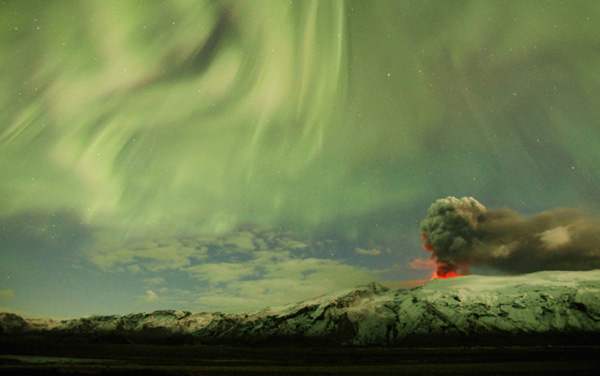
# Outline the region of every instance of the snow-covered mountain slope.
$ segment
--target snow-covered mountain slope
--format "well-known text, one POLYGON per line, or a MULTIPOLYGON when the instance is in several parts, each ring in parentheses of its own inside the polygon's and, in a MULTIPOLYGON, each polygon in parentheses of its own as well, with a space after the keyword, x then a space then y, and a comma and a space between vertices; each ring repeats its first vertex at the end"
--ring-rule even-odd
POLYGON ((208 343, 248 343, 277 340, 286 341, 298 341, 302 340, 355 345, 397 345, 417 339, 430 339, 449 338, 465 340, 476 338, 519 338, 541 336, 575 336, 586 335, 600 338, 600 270, 581 272, 542 272, 518 276, 492 277, 472 275, 447 279, 436 279, 420 287, 409 289, 390 290, 376 283, 353 289, 335 292, 307 301, 245 314, 195 313, 184 311, 160 311, 119 316, 93 316, 61 321, 49 320, 28 320, 13 314, 0 314, 0 330, 6 334, 27 332, 57 336, 78 336, 135 342, 179 338, 208 343))

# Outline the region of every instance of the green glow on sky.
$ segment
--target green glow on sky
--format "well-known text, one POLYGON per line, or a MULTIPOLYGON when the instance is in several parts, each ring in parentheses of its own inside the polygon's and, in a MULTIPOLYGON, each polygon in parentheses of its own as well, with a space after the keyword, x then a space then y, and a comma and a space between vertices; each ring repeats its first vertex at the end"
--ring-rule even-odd
MULTIPOLYGON (((446 195, 473 196, 488 206, 507 206, 528 214, 564 205, 598 211, 600 192, 600 3, 592 1, 429 1, 179 1, 74 1, 2 2, 0 11, 0 219, 4 225, 0 293, 0 306, 31 311, 32 285, 16 279, 29 265, 15 259, 17 251, 30 258, 64 257, 60 248, 68 243, 73 248, 68 267, 93 269, 100 281, 116 272, 125 281, 166 278, 143 262, 159 260, 155 246, 146 258, 126 252, 137 242, 210 237, 210 242, 194 241, 197 246, 217 247, 214 238, 252 228, 256 252, 268 250, 257 242, 265 228, 292 232, 311 251, 301 255, 264 241, 289 256, 286 263, 320 269, 330 261, 311 267, 306 259, 335 260, 331 274, 348 273, 345 267, 356 267, 358 277, 331 285, 339 287, 379 276, 384 279, 426 278, 422 272, 406 269, 409 258, 419 255, 418 225, 430 203, 446 195), (86 237, 75 245, 69 240, 43 251, 16 245, 15 228, 26 238, 47 239, 31 233, 53 227, 53 216, 68 218, 64 227, 86 237), (105 264, 119 254, 129 262, 105 264), (355 249, 378 250, 368 256, 355 249), (326 238, 337 246, 322 246, 326 238)), ((182 245, 171 249, 173 274, 220 257, 209 265, 235 262, 216 251, 194 256, 182 245)), ((259 254, 236 263, 255 268, 253 274, 235 274, 239 279, 279 278, 258 266, 259 254)), ((93 309, 113 312, 139 308, 100 302, 93 309)), ((144 295, 151 285, 132 282, 131 296, 144 295)), ((203 309, 188 299, 180 293, 182 308, 203 309)), ((72 282, 87 278, 74 272, 72 282)), ((65 311, 38 311, 67 316, 65 311)), ((207 282, 206 292, 218 289, 207 282)), ((318 291, 307 287, 307 296, 318 291)))

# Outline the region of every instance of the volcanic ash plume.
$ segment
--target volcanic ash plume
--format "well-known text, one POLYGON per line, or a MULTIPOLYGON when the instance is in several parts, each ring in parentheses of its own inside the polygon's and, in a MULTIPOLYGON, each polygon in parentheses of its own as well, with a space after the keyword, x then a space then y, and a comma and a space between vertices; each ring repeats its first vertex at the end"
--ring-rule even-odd
POLYGON ((509 209, 488 209, 472 197, 464 197, 460 199, 449 197, 438 200, 428 208, 427 217, 421 223, 420 230, 425 249, 431 252, 437 268, 436 277, 446 278, 468 273, 468 265, 477 265, 486 266, 512 273, 521 273, 545 270, 588 270, 600 268, 600 222, 584 216, 578 209, 559 209, 542 213, 529 217, 524 217, 509 209))

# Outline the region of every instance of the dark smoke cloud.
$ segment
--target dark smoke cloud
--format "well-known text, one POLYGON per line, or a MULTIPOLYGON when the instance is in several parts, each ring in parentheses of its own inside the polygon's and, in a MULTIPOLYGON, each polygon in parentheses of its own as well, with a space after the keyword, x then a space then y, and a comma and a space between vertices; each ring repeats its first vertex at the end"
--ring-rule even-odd
POLYGON ((428 208, 427 217, 421 223, 420 230, 426 249, 432 252, 438 269, 437 275, 442 277, 468 273, 468 266, 473 265, 487 266, 512 273, 521 273, 545 270, 588 270, 600 268, 600 222, 585 216, 581 211, 573 209, 560 209, 540 213, 530 217, 525 217, 512 210, 506 209, 488 209, 472 197, 464 197, 460 199, 449 197, 438 200, 428 208))

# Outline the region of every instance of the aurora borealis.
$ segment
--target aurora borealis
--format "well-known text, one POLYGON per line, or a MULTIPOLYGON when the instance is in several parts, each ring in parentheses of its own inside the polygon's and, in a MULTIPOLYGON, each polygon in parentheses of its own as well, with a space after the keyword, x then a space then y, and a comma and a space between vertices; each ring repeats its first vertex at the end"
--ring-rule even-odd
POLYGON ((97 1, 1 2, 0 13, 0 310, 66 317, 96 313, 107 314, 164 308, 204 311, 241 311, 290 302, 376 280, 389 281, 429 278, 431 270, 413 270, 408 265, 423 254, 418 226, 430 204, 442 196, 473 196, 488 207, 509 207, 525 215, 560 207, 579 208, 595 216, 600 206, 600 3, 592 1, 254 1, 97 1))

